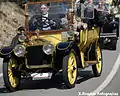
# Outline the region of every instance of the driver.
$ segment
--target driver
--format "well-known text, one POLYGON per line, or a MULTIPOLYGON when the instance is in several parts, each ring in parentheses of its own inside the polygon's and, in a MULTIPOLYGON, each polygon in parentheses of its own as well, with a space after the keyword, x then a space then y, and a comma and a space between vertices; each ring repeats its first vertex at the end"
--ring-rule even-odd
POLYGON ((49 6, 48 8, 47 4, 42 4, 39 9, 40 9, 40 15, 35 15, 30 19, 29 24, 29 30, 33 31, 37 29, 43 30, 47 30, 56 29, 58 25, 59 24, 55 21, 58 21, 58 18, 60 17, 56 16, 56 18, 54 14, 49 14, 49 6))
POLYGON ((56 26, 56 22, 52 20, 50 15, 48 11, 49 11, 49 9, 47 5, 46 4, 42 4, 40 8, 40 10, 42 17, 42 22, 45 22, 42 24, 43 28, 42 30, 47 30, 54 29, 56 26), (51 25, 53 26, 50 26, 51 25))

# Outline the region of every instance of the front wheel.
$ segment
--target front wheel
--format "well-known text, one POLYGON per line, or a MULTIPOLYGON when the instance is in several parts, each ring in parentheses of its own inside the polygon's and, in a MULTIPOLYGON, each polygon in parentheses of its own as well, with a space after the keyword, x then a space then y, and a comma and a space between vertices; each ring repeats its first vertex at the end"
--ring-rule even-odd
POLYGON ((94 76, 97 77, 101 75, 102 71, 103 64, 102 59, 102 53, 99 46, 97 45, 95 49, 96 57, 98 63, 94 65, 92 65, 92 68, 94 76))
POLYGON ((10 58, 9 60, 4 60, 3 63, 3 77, 5 85, 8 90, 12 92, 18 90, 20 83, 20 72, 18 72, 16 68, 17 68, 17 63, 14 58, 10 58))
POLYGON ((74 50, 70 50, 72 51, 67 55, 64 57, 63 58, 63 62, 62 71, 63 69, 62 73, 63 77, 63 81, 65 84, 67 88, 73 88, 75 85, 77 78, 77 71, 78 73, 77 64, 77 60, 76 55, 74 50))

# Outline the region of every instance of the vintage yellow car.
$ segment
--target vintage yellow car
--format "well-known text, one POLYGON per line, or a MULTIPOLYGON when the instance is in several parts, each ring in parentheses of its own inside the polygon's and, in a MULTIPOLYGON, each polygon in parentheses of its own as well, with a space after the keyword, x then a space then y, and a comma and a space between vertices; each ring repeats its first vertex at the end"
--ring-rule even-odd
POLYGON ((19 89, 20 81, 23 78, 27 80, 27 79, 36 80, 46 79, 50 79, 57 73, 61 72, 62 74, 62 78, 63 82, 67 88, 72 88, 74 87, 77 80, 78 72, 78 68, 83 69, 89 66, 91 66, 93 71, 93 75, 97 77, 101 75, 103 63, 102 54, 99 43, 99 36, 100 28, 94 24, 90 25, 92 24, 87 23, 87 27, 82 21, 83 19, 88 21, 94 19, 94 8, 91 6, 87 6, 82 3, 84 2, 75 2, 71 0, 41 0, 38 2, 26 2, 25 7, 25 27, 22 27, 18 28, 18 32, 17 34, 13 39, 10 45, 10 46, 5 47, 0 50, 0 57, 4 58, 3 65, 3 77, 6 88, 10 91, 15 91, 19 89))

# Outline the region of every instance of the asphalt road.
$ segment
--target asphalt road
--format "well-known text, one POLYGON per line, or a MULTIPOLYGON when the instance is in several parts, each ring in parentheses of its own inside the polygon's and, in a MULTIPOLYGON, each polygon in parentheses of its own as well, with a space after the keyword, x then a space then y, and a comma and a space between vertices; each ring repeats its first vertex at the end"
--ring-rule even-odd
POLYGON ((120 40, 119 40, 117 45, 117 49, 116 51, 112 51, 104 50, 102 51, 103 55, 103 71, 101 76, 96 78, 92 76, 92 74, 91 67, 88 68, 79 72, 79 77, 76 85, 75 88, 70 89, 66 89, 61 86, 59 82, 59 78, 57 78, 54 80, 29 81, 23 81, 21 82, 21 86, 20 90, 12 93, 9 93, 4 86, 2 75, 2 61, 0 58, 0 96, 88 96, 84 94, 86 94, 91 92, 92 93, 98 94, 95 96, 108 96, 104 94, 112 93, 111 94, 113 95, 107 95, 110 96, 120 96, 120 85, 119 81, 120 75, 120 66, 119 68, 120 62, 120 40), (98 93, 99 91, 99 95, 98 93))

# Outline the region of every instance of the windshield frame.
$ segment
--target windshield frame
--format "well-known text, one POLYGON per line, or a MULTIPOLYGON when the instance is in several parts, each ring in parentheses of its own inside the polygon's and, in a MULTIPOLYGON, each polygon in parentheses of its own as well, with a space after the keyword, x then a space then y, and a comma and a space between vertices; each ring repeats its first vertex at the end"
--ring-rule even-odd
MULTIPOLYGON (((29 27, 28 20, 29 16, 28 18, 28 5, 31 4, 46 4, 52 2, 61 2, 68 1, 70 4, 71 9, 73 7, 72 4, 72 0, 51 0, 47 1, 43 0, 44 1, 36 2, 27 2, 25 5, 25 27, 26 33, 28 33, 33 34, 37 32, 33 31, 29 31, 29 27)), ((37 30, 38 33, 42 35, 47 34, 56 34, 60 33, 64 31, 68 31, 70 29, 68 28, 64 29, 60 29, 52 30, 37 30)), ((71 11, 70 15, 71 13, 70 18, 70 24, 68 26, 72 25, 73 23, 73 14, 71 11)))

